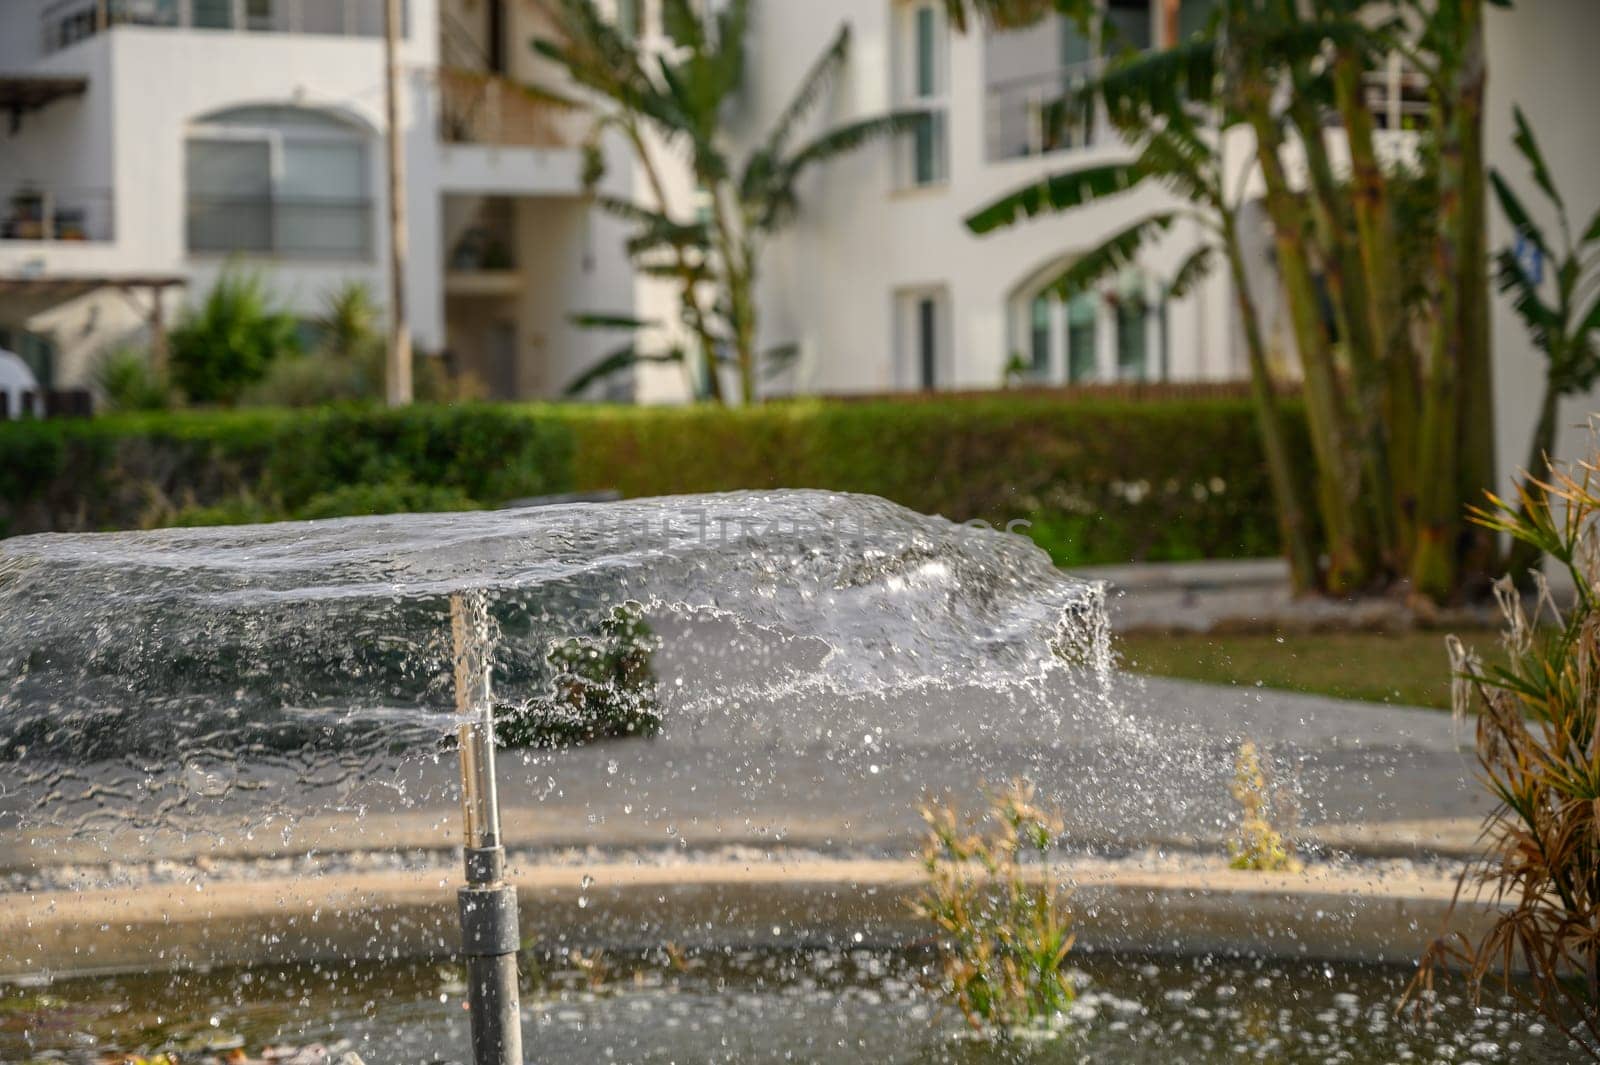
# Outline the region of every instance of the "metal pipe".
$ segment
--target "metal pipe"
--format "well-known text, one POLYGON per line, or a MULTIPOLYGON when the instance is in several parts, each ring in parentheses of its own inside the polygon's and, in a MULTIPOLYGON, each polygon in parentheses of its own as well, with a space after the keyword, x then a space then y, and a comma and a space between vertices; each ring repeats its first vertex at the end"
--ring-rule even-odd
POLYGON ((520 945, 515 887, 505 882, 505 855, 500 833, 494 758, 495 747, 487 606, 482 595, 454 593, 450 600, 456 708, 461 718, 458 734, 462 790, 465 885, 458 894, 464 953, 466 957, 474 1059, 475 1065, 523 1065, 517 955, 520 945))

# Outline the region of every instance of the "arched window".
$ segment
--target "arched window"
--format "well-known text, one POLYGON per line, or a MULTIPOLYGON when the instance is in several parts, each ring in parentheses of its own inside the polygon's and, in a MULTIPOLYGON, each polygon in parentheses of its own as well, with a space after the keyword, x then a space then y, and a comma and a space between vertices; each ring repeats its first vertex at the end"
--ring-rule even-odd
POLYGON ((237 108, 203 118, 190 126, 186 147, 188 249, 192 252, 263 254, 297 257, 368 258, 372 253, 373 216, 372 179, 368 140, 363 130, 325 112, 289 106, 266 105, 237 108))
MULTIPOLYGON (((1166 362, 1158 353, 1163 342, 1162 292, 1145 273, 1135 269, 1103 287, 1064 300, 1048 285, 1024 284, 1012 301, 1014 349, 1026 352, 1025 365, 1028 378, 1039 382, 1078 383, 1100 380, 1144 380, 1163 376, 1166 362)), ((1060 267, 1053 267, 1042 275, 1052 279, 1060 267)))

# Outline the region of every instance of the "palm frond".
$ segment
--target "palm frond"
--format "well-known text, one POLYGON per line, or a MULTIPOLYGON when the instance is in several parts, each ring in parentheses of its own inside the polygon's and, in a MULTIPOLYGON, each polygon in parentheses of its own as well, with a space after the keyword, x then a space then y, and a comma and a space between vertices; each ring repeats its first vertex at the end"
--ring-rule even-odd
POLYGON ((1065 301, 1090 289, 1099 282, 1124 270, 1135 263, 1138 251, 1165 233, 1177 217, 1176 212, 1163 212, 1146 217, 1112 235, 1095 248, 1082 255, 1046 287, 1065 301))
POLYGON ((1198 283, 1208 276, 1214 265, 1216 248, 1210 244, 1204 244, 1189 254, 1173 275, 1167 287, 1168 298, 1180 299, 1189 294, 1198 283))
POLYGON ((1513 112, 1515 128, 1513 143, 1528 164, 1536 183, 1560 213, 1564 213, 1565 207, 1526 116, 1520 107, 1514 107, 1513 112))
POLYGON ((622 330, 633 331, 656 327, 660 323, 653 319, 647 319, 620 313, 592 312, 578 312, 568 316, 568 322, 580 328, 602 330, 622 330))
POLYGON ((755 207, 756 224, 763 229, 770 230, 786 224, 798 209, 797 182, 808 168, 853 151, 871 142, 913 131, 930 118, 926 111, 899 111, 854 122, 828 130, 798 149, 787 159, 778 161, 764 185, 750 190, 749 203, 755 207))
POLYGON ((1512 298, 1513 308, 1526 326, 1536 347, 1541 351, 1549 353, 1556 349, 1552 342, 1558 342, 1562 324, 1561 314, 1543 299, 1536 284, 1527 274, 1518 256, 1510 249, 1502 249, 1495 257, 1498 290, 1512 298))
POLYGON ((771 380, 792 367, 798 359, 801 352, 800 344, 791 342, 766 349, 761 354, 764 378, 771 380))
POLYGON ((1550 257, 1550 249, 1542 230, 1534 221, 1519 197, 1498 171, 1491 170, 1488 176, 1491 185, 1503 213, 1515 232, 1535 246, 1543 256, 1550 257))
POLYGON ((580 394, 597 381, 628 371, 642 363, 682 363, 686 356, 681 348, 673 348, 663 353, 653 354, 642 353, 634 345, 630 344, 610 353, 572 379, 564 389, 564 394, 571 396, 580 394))
POLYGON ((1014 224, 1024 218, 1051 212, 1064 211, 1127 192, 1137 186, 1148 175, 1133 164, 1102 164, 1056 174, 1011 192, 967 217, 965 223, 972 232, 981 234, 1014 224))
POLYGON ((830 45, 817 59, 802 80, 788 104, 774 123, 765 144, 765 151, 773 158, 781 157, 796 128, 821 100, 848 59, 852 40, 850 25, 846 23, 842 25, 830 45))

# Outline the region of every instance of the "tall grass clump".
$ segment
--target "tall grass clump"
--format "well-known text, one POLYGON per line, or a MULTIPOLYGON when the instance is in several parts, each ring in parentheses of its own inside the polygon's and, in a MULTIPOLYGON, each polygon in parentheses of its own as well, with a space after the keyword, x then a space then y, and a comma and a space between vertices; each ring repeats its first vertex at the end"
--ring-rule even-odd
POLYGON ((952 1000, 974 1030, 1002 1035, 1015 1030, 1057 1024, 1075 999, 1075 985, 1063 966, 1074 942, 1072 913, 1051 872, 1047 854, 1062 830, 1061 818, 1036 806, 1033 785, 1020 780, 991 796, 989 814, 977 824, 963 817, 952 804, 926 804, 920 812, 928 828, 923 858, 927 882, 915 905, 919 915, 934 923, 940 940, 940 991, 952 1000))
POLYGON ((1274 796, 1259 750, 1253 742, 1245 741, 1236 755, 1234 779, 1229 791, 1242 810, 1238 836, 1229 842, 1230 868, 1270 872, 1298 872, 1302 866, 1294 854, 1293 847, 1278 827, 1278 807, 1283 804, 1274 796))
POLYGON ((1574 602, 1560 611, 1541 575, 1534 578, 1537 595, 1532 619, 1509 579, 1495 588, 1504 618, 1503 665, 1490 665, 1454 638, 1449 641, 1454 676, 1454 707, 1458 716, 1476 710, 1476 752, 1484 784, 1498 801, 1484 823, 1485 858, 1463 873, 1456 900, 1471 881, 1500 908, 1476 942, 1461 932, 1448 932, 1427 948, 1408 995, 1430 992, 1440 967, 1463 966, 1476 995, 1491 983, 1568 1034, 1587 1057, 1600 1062, 1600 713, 1600 559, 1595 534, 1600 515, 1600 448, 1587 461, 1551 468, 1548 482, 1529 480, 1514 503, 1491 496, 1489 508, 1473 510, 1472 520, 1543 552, 1571 576, 1574 602), (1510 976, 1518 966, 1526 971, 1525 983, 1510 976))

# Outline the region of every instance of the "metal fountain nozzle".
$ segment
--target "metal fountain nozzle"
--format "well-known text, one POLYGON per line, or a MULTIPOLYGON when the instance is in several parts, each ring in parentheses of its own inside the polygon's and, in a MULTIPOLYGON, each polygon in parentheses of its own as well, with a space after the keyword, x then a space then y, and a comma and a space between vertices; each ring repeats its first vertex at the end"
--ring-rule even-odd
POLYGON ((481 595, 455 592, 450 599, 456 708, 461 720, 458 736, 462 790, 465 885, 458 894, 463 950, 467 964, 474 1060, 477 1065, 523 1065, 517 960, 520 941, 515 887, 505 882, 505 851, 501 840, 494 759, 495 743, 490 678, 490 649, 487 603, 481 595))

